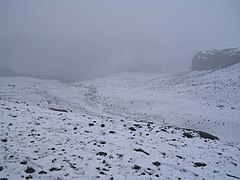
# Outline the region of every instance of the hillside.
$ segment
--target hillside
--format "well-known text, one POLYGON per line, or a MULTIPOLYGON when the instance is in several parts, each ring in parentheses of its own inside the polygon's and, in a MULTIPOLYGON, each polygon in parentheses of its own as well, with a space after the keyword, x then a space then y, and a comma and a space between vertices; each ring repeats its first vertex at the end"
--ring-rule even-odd
POLYGON ((0 133, 1 137, 0 148, 0 178, 17 179, 25 178, 30 179, 94 179, 98 178, 105 179, 145 179, 149 178, 174 179, 239 179, 240 148, 239 141, 240 134, 239 130, 240 124, 239 120, 240 100, 240 63, 217 71, 185 72, 174 75, 158 75, 138 73, 124 73, 112 75, 111 77, 75 83, 62 83, 57 81, 18 77, 0 77, 0 120, 1 126, 0 133))
POLYGON ((213 70, 225 68, 235 64, 240 63, 240 48, 229 48, 227 49, 216 50, 206 51, 202 51, 198 53, 194 56, 192 61, 192 65, 191 69, 194 70, 200 71, 205 70, 213 70))

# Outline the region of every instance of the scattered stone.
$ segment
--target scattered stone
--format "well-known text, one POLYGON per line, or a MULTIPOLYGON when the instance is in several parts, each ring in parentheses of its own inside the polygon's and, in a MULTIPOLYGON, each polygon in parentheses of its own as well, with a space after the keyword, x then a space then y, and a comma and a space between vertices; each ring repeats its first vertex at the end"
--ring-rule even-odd
POLYGON ((130 127, 129 130, 133 131, 137 131, 136 130, 134 127, 130 127))
POLYGON ((152 164, 156 166, 160 166, 162 164, 160 162, 156 161, 152 163, 152 164))
POLYGON ((99 152, 95 155, 104 156, 104 157, 108 155, 107 154, 106 152, 99 152))
POLYGON ((109 131, 110 134, 115 134, 117 132, 113 131, 109 131))
POLYGON ((50 172, 55 171, 60 171, 62 169, 59 168, 53 167, 49 169, 50 172))
POLYGON ((186 132, 184 132, 183 135, 188 138, 193 138, 193 137, 190 133, 186 132))
POLYGON ((24 160, 20 162, 20 164, 25 165, 28 163, 26 162, 28 161, 24 160))
POLYGON ((0 171, 4 170, 3 169, 2 165, 1 167, 0 165, 0 171))
POLYGON ((175 156, 179 158, 179 159, 183 159, 183 157, 178 155, 175 156))
POLYGON ((41 171, 37 174, 47 174, 47 172, 45 171, 41 171))
POLYGON ((104 126, 105 128, 105 124, 101 124, 102 129, 104 126))
POLYGON ((66 112, 67 114, 68 111, 64 109, 52 108, 48 108, 51 110, 61 112, 66 112))
POLYGON ((102 144, 106 144, 106 142, 105 141, 101 141, 98 143, 102 144))
POLYGON ((138 149, 134 149, 134 151, 139 152, 141 152, 147 155, 151 155, 149 153, 140 148, 138 149))
POLYGON ((32 179, 32 176, 30 175, 25 177, 27 179, 32 179))
POLYGON ((228 174, 226 174, 227 176, 232 178, 239 179, 240 179, 240 177, 235 176, 228 174))
POLYGON ((135 165, 131 168, 135 170, 140 170, 141 168, 141 166, 135 165))
POLYGON ((7 142, 7 141, 6 137, 5 139, 2 139, 2 142, 7 142))
POLYGON ((27 166, 27 169, 24 171, 27 173, 34 173, 36 171, 31 167, 27 166))
POLYGON ((206 163, 200 162, 195 162, 194 165, 194 167, 202 167, 206 166, 206 163))
POLYGON ((89 123, 89 126, 94 126, 94 123, 89 123))

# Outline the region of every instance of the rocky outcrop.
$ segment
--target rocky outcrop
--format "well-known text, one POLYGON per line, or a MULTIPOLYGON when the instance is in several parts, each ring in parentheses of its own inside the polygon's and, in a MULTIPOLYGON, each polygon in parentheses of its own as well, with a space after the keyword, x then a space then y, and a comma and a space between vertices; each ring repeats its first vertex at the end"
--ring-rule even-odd
POLYGON ((192 62, 192 66, 191 69, 195 71, 209 70, 213 70, 225 68, 234 64, 239 63, 240 63, 240 48, 231 48, 229 49, 215 50, 209 51, 205 51, 197 53, 193 58, 192 62))

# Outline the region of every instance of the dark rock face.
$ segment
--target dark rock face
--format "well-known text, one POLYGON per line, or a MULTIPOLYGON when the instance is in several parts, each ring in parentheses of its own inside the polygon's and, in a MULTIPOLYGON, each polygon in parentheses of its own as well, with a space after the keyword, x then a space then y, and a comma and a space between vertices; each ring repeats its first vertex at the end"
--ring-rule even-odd
POLYGON ((234 64, 239 63, 240 63, 240 48, 229 48, 231 49, 227 49, 208 51, 200 52, 196 54, 193 58, 192 62, 192 66, 191 69, 195 71, 209 70, 213 70, 225 68, 234 64))
POLYGON ((208 133, 200 131, 196 131, 199 133, 200 137, 204 138, 205 139, 215 140, 219 140, 219 138, 218 137, 208 133))

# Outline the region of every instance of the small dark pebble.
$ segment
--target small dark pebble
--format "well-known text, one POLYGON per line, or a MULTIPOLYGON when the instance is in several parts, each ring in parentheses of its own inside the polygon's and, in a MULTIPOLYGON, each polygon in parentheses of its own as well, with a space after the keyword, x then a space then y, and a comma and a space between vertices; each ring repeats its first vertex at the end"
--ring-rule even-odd
POLYGON ((140 170, 142 168, 140 166, 136 165, 135 165, 131 168, 135 170, 140 170))
POLYGON ((117 133, 114 131, 109 131, 109 133, 113 134, 117 133))
POLYGON ((49 169, 50 172, 55 171, 60 171, 62 169, 59 168, 53 167, 49 169))
POLYGON ((24 171, 27 173, 34 173, 35 171, 33 168, 28 166, 26 170, 24 171))
POLYGON ((130 127, 129 130, 133 131, 137 131, 136 130, 134 127, 130 127))
POLYGON ((107 154, 106 152, 99 152, 95 155, 104 156, 108 155, 107 154))
POLYGON ((2 142, 7 142, 7 139, 2 139, 2 142))
POLYGON ((28 161, 24 160, 20 162, 20 164, 25 165, 28 163, 26 162, 28 161))
POLYGON ((101 141, 98 143, 102 144, 106 144, 106 142, 105 141, 101 141))
POLYGON ((206 166, 206 163, 200 162, 195 162, 194 165, 194 167, 202 167, 206 166))
POLYGON ((101 124, 102 129, 104 126, 105 128, 105 124, 101 124))
POLYGON ((94 124, 93 123, 89 123, 89 126, 94 126, 94 124))
POLYGON ((156 161, 152 163, 152 164, 156 166, 160 166, 162 164, 160 162, 156 161))
POLYGON ((183 157, 178 155, 175 156, 179 158, 179 159, 183 159, 183 157))
POLYGON ((0 165, 0 171, 4 170, 3 169, 2 165, 1 167, 0 165))
POLYGON ((37 174, 47 174, 47 172, 45 171, 41 171, 37 174))

